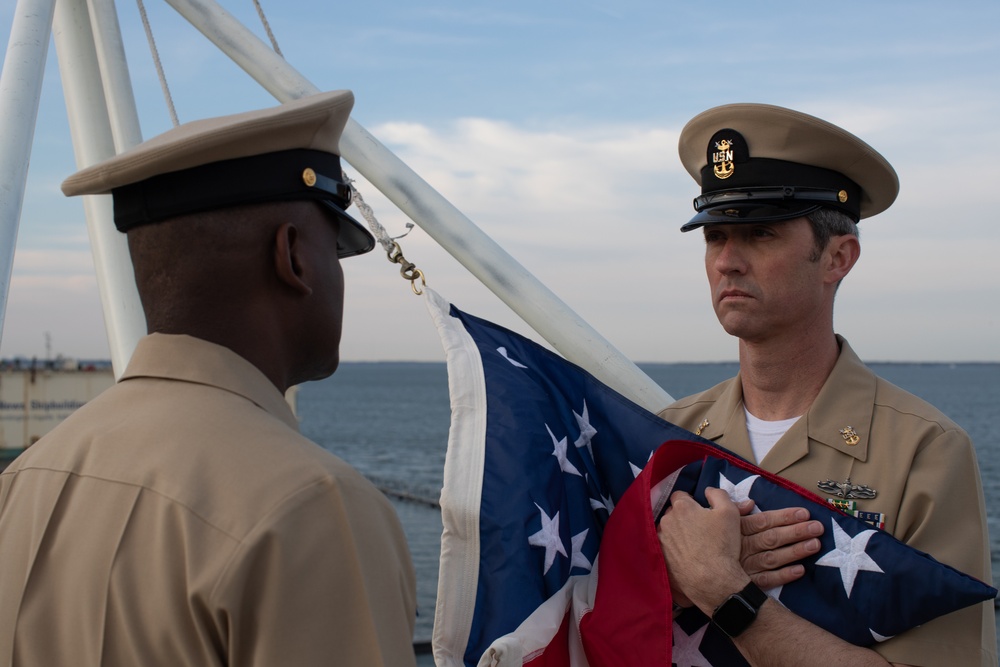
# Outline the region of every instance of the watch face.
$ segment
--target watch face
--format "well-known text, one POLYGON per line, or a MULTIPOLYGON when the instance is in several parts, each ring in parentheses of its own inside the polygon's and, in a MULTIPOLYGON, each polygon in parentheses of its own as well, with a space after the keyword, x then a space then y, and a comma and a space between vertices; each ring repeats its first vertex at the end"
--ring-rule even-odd
POLYGON ((756 617, 757 610, 737 594, 729 597, 724 603, 717 608, 712 617, 712 621, 724 632, 730 637, 736 637, 748 627, 756 617))

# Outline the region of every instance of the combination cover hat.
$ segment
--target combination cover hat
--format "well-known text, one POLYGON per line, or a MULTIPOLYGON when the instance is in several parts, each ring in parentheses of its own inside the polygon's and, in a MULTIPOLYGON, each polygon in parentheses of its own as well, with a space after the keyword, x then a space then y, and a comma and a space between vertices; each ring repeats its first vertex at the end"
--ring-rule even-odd
POLYGON ((694 200, 695 216, 680 229, 689 231, 707 224, 719 223, 728 224, 786 220, 804 216, 824 207, 842 211, 856 221, 885 211, 896 198, 899 188, 897 175, 886 159, 859 138, 830 123, 806 114, 777 106, 745 103, 715 107, 696 116, 682 130, 679 141, 679 154, 685 168, 702 188, 701 195, 694 200))
POLYGON ((332 91, 309 96, 271 108, 191 122, 176 127, 110 159, 81 170, 64 181, 61 189, 67 196, 110 193, 113 197, 115 225, 121 231, 182 215, 233 206, 278 201, 317 200, 341 220, 337 255, 342 258, 369 252, 376 242, 365 227, 345 213, 351 201, 350 185, 343 178, 340 162, 339 141, 355 101, 351 91, 332 91))

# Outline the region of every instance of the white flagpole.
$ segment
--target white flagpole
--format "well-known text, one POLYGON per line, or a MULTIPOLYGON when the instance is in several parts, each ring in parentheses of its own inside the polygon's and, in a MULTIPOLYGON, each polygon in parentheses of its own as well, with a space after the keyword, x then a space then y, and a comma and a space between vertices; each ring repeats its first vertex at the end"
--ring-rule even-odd
MULTIPOLYGON (((355 121, 350 119, 341 140, 341 151, 346 160, 562 354, 620 393, 650 410, 657 411, 672 402, 671 396, 638 368, 463 214, 355 121)), ((315 86, 213 0, 168 0, 166 1, 281 102, 320 92, 315 86)))
POLYGON ((89 10, 90 26, 93 31, 95 49, 107 106, 111 131, 117 153, 121 153, 142 141, 140 125, 128 68, 124 46, 114 0, 88 0, 87 5, 89 10))
POLYGON ((0 295, 0 334, 2 334, 20 217, 29 163, 54 12, 55 0, 18 0, 0 79, 0 194, 0 295))
MULTIPOLYGON (((130 86, 120 89, 121 81, 128 83, 123 50, 119 52, 120 36, 97 47, 87 4, 84 0, 58 0, 53 29, 76 160, 79 168, 91 165, 116 154, 115 138, 119 139, 121 151, 138 141, 138 121, 130 86), (115 91, 117 99, 112 102, 113 115, 105 98, 105 77, 109 80, 108 88, 115 91), (101 63, 109 74, 102 78, 101 63), (112 131, 112 117, 116 127, 112 131)), ((117 377, 121 375, 138 341, 145 333, 145 321, 135 282, 125 236, 114 228, 112 200, 109 195, 84 196, 84 205, 114 370, 117 377)), ((117 19, 113 25, 102 25, 104 33, 117 33, 117 19)), ((94 17, 106 21, 105 13, 98 7, 94 17)))

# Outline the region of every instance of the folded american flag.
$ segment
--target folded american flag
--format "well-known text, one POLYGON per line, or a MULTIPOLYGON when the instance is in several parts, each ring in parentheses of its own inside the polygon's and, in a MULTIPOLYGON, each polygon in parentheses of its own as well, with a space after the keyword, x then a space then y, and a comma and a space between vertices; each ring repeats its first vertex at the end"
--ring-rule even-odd
POLYGON ((806 577, 770 593, 789 609, 854 644, 868 645, 952 611, 996 596, 996 590, 932 559, 861 521, 833 509, 819 497, 765 471, 635 405, 569 362, 517 334, 459 311, 430 291, 427 301, 447 354, 452 417, 441 502, 444 527, 433 650, 438 667, 473 665, 591 666, 606 665, 746 665, 730 641, 696 610, 688 610, 673 624, 668 577, 655 530, 654 513, 672 490, 686 490, 705 505, 706 486, 725 488, 734 499, 753 498, 761 510, 802 505, 827 526, 819 555, 806 560, 806 577))

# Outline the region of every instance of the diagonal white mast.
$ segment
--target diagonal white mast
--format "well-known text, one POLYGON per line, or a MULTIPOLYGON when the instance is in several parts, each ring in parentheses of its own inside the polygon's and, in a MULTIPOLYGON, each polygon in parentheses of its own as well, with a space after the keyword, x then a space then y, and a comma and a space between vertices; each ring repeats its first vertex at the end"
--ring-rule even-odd
MULTIPOLYGON (((77 164, 81 168, 98 162, 130 148, 141 141, 138 119, 113 0, 83 0, 57 0, 53 31, 77 164)), ((109 195, 84 196, 84 206, 113 365, 117 377, 121 375, 138 341, 147 332, 136 286, 125 236, 114 228, 112 201, 109 195)))
MULTIPOLYGON (((341 140, 341 152, 346 161, 359 172, 561 353, 619 392, 651 410, 660 410, 672 401, 670 396, 463 214, 354 120, 350 119, 341 140)), ((168 0, 166 1, 281 102, 320 92, 315 86, 213 0, 168 0)))
POLYGON ((55 0, 19 0, 15 12, 7 50, 0 79, 0 268, 0 332, 4 320, 19 221, 39 104, 44 70, 53 18, 55 0))
MULTIPOLYGON (((659 410, 673 400, 670 396, 480 229, 352 118, 340 142, 343 158, 567 358, 648 410, 659 410)), ((111 21, 114 0, 90 0, 90 13, 84 0, 58 0, 55 33, 63 80, 77 80, 66 91, 78 164, 81 168, 127 148, 138 141, 138 125, 116 19, 111 21)), ((116 372, 120 373, 144 328, 124 237, 113 230, 110 196, 88 196, 86 209, 116 372)), ((316 87, 213 0, 166 0, 175 9, 272 94, 282 102, 320 92, 316 87)), ((24 3, 44 0, 18 0, 24 3)))

